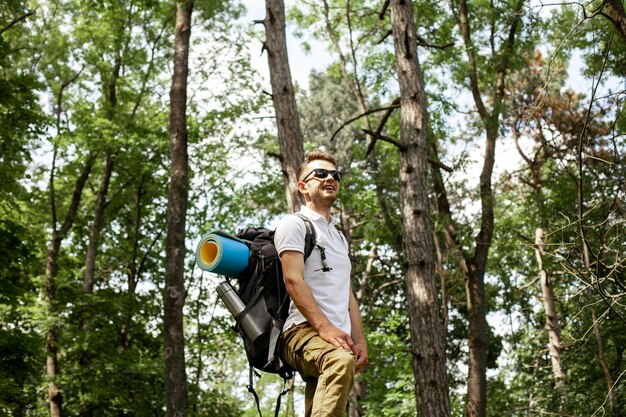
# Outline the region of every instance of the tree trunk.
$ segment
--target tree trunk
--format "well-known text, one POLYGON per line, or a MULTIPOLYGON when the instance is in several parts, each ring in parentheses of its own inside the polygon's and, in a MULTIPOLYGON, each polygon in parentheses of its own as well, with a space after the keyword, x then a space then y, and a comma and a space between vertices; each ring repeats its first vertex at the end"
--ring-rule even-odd
POLYGON ((556 387, 561 389, 564 385, 566 380, 566 375, 562 363, 560 354, 562 349, 560 338, 561 337, 559 320, 555 302, 555 297, 552 285, 548 273, 543 266, 543 258, 545 242, 545 234, 543 228, 537 228, 535 234, 535 252, 540 272, 540 283, 542 291, 544 308, 546 319, 546 326, 549 338, 549 348, 551 356, 551 362, 553 375, 556 387))
POLYGON ((594 307, 591 311, 594 329, 595 334, 598 346, 598 358, 600 362, 604 374, 608 392, 607 397, 608 398, 610 415, 620 415, 615 413, 614 414, 615 406, 615 400, 613 391, 614 385, 612 377, 604 356, 604 345, 602 336, 600 332, 600 323, 597 318, 594 307))
POLYGON ((48 388, 48 399, 51 417, 61 417, 63 413, 62 394, 55 381, 59 371, 58 360, 58 339, 59 333, 57 320, 58 314, 56 307, 56 277, 58 269, 58 258, 61 245, 72 226, 77 214, 83 190, 93 167, 94 156, 90 154, 87 159, 80 175, 77 179, 69 208, 61 228, 57 230, 55 194, 54 185, 56 154, 55 150, 50 177, 50 184, 52 220, 53 231, 47 255, 45 277, 45 289, 47 304, 47 312, 50 324, 47 330, 46 343, 46 368, 48 388))
MULTIPOLYGON (((102 181, 96 197, 93 222, 90 229, 88 246, 85 258, 85 270, 83 284, 83 294, 93 294, 95 279, 95 266, 99 245, 101 228, 103 223, 110 181, 113 172, 114 160, 111 151, 107 150, 105 154, 102 181)), ((111 79, 107 87, 108 91, 106 113, 106 117, 109 121, 113 121, 117 99, 117 83, 120 76, 121 66, 121 51, 117 47, 111 79)), ((93 405, 89 402, 82 399, 89 399, 89 386, 84 380, 81 384, 81 400, 79 412, 81 417, 91 417, 93 413, 93 405)), ((90 330, 91 311, 87 311, 81 318, 83 334, 87 337, 90 330)), ((82 367, 89 367, 91 363, 91 352, 87 343, 87 348, 81 352, 80 363, 82 367)))
POLYGON ((102 226, 107 200, 108 191, 111 177, 113 171, 114 161, 111 154, 107 152, 104 162, 103 178, 96 199, 94 214, 94 218, 91 227, 89 237, 89 242, 86 255, 84 280, 83 283, 83 290, 85 294, 92 294, 95 281, 95 263, 99 244, 100 230, 102 226))
POLYGON ((484 280, 489 249, 493 238, 494 226, 494 206, 491 181, 495 159, 496 131, 488 128, 486 138, 486 143, 483 167, 480 177, 481 211, 481 228, 475 239, 474 257, 469 263, 469 274, 466 278, 466 287, 468 314, 468 388, 466 409, 469 417, 484 417, 486 413, 486 375, 489 344, 488 339, 487 304, 484 280))
POLYGON ((411 1, 394 0, 392 4, 391 19, 397 70, 401 97, 401 114, 400 127, 401 131, 400 168, 401 205, 403 228, 403 255, 412 341, 413 365, 418 410, 421 417, 451 415, 446 371, 446 360, 435 285, 435 263, 428 203, 427 177, 428 167, 427 159, 428 137, 425 92, 417 53, 416 26, 413 14, 413 5, 411 1))
POLYGON ((266 17, 264 21, 266 38, 265 47, 267 52, 273 103, 275 109, 280 150, 280 159, 281 163, 288 209, 291 213, 298 211, 303 203, 302 197, 297 188, 296 172, 304 157, 303 140, 289 65, 286 42, 285 25, 285 13, 283 0, 266 0, 266 17))
POLYGON ((606 0, 603 2, 604 10, 604 14, 614 25, 620 34, 623 40, 626 42, 626 13, 623 0, 606 0))
MULTIPOLYGON (((460 268, 465 274, 468 309, 468 373, 466 411, 468 417, 484 417, 486 413, 486 377, 488 346, 488 324, 486 319, 487 309, 484 280, 488 255, 494 233, 494 205, 491 180, 495 161, 495 149, 503 100, 505 92, 505 78, 514 49, 516 35, 523 13, 524 0, 518 0, 512 11, 513 18, 509 27, 507 39, 503 39, 501 49, 492 53, 500 57, 496 69, 491 100, 492 110, 488 110, 483 100, 478 77, 478 64, 475 54, 476 48, 472 39, 467 0, 460 0, 458 22, 464 43, 467 57, 467 70, 469 85, 476 108, 486 132, 483 166, 480 177, 481 219, 480 231, 475 239, 474 256, 470 259, 466 258, 460 268)), ((446 233, 455 234, 449 229, 446 233)), ((450 241, 457 241, 454 237, 450 241)))
POLYGON ((488 324, 486 318, 487 311, 486 306, 484 278, 485 269, 477 270, 476 265, 472 265, 470 275, 466 279, 466 287, 468 314, 468 366, 466 411, 468 417, 484 417, 486 413, 486 376, 488 349, 488 324))
MULTIPOLYGON (((127 350, 130 346, 129 332, 133 317, 135 302, 135 293, 137 284, 142 272, 144 262, 152 246, 146 251, 142 260, 138 263, 139 247, 141 239, 142 209, 142 199, 144 192, 144 185, 145 177, 143 174, 138 185, 135 200, 135 216, 133 224, 134 228, 132 234, 129 231, 128 240, 132 242, 132 253, 130 262, 128 266, 128 286, 125 316, 123 325, 120 330, 121 346, 127 350)), ((160 238, 161 234, 160 232, 153 244, 160 238)))
MULTIPOLYGON (((86 294, 93 293, 95 265, 99 243, 99 236, 104 217, 104 213, 107 203, 107 198, 110 181, 113 172, 114 162, 114 157, 109 149, 105 154, 103 174, 102 181, 97 195, 95 204, 94 217, 90 231, 88 247, 86 256, 83 289, 86 294)), ((107 98, 106 119, 113 122, 117 102, 117 85, 120 75, 122 61, 119 46, 116 52, 113 69, 110 81, 107 87, 108 93, 107 98)))
POLYGON ((174 47, 174 70, 170 95, 170 104, 169 127, 171 162, 168 196, 166 253, 164 302, 164 353, 166 417, 183 417, 187 416, 188 399, 184 346, 183 309, 185 298, 184 273, 184 262, 186 253, 185 238, 186 213, 188 201, 188 161, 186 111, 188 67, 193 1, 177 2, 174 47))

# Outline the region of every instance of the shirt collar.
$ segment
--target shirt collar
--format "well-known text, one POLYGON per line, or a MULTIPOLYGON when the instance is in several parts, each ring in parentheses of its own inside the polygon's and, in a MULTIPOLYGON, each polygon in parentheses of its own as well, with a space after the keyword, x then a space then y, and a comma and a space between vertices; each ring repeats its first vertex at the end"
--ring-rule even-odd
MULTIPOLYGON (((321 219, 326 223, 326 219, 321 215, 313 210, 309 208, 304 205, 302 205, 300 211, 300 213, 305 215, 314 221, 317 221, 321 219)), ((330 220, 328 223, 332 226, 333 226, 339 223, 338 219, 331 215, 330 220)))

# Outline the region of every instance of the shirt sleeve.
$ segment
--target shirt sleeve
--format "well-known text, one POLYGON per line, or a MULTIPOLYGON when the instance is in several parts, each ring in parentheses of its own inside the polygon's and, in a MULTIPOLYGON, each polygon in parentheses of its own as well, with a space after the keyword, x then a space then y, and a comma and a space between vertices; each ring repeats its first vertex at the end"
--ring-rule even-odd
POLYGON ((295 215, 287 215, 280 220, 276 227, 274 238, 274 243, 279 255, 285 251, 296 251, 304 254, 306 227, 302 219, 295 215))

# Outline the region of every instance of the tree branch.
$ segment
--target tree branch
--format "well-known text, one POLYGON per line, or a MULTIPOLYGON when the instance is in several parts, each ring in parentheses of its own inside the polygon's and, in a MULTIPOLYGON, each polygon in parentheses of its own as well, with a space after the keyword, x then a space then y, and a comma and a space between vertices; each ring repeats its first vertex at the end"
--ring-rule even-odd
MULTIPOLYGON (((381 133, 388 120, 395 109, 396 108, 389 108, 384 115, 381 120, 376 130, 377 133, 381 133)), ((376 141, 375 137, 369 144, 366 152, 366 156, 370 155, 374 148, 376 141)), ((400 105, 400 99, 398 96, 392 103, 392 105, 400 105)))
POLYGON ((333 134, 330 139, 332 142, 336 136, 344 127, 357 120, 364 116, 378 112, 387 110, 392 109, 398 108, 400 107, 399 103, 398 105, 392 104, 392 105, 385 107, 374 109, 369 110, 364 112, 349 119, 340 126, 333 134))
POLYGON ((417 40, 417 46, 439 49, 446 49, 455 45, 455 43, 453 42, 449 42, 445 44, 434 44, 427 41, 423 38, 418 35, 416 38, 417 40))
MULTIPOLYGON (((379 14, 379 19, 382 20, 384 19, 385 15, 390 3, 390 0, 385 0, 384 4, 383 5, 379 14)), ((391 31, 390 32, 391 34, 391 31)))
POLYGON ((0 30, 0 35, 1 35, 15 25, 26 19, 34 14, 36 9, 31 11, 30 11, 23 15, 16 18, 12 21, 6 26, 0 30))
POLYGON ((362 129, 363 132, 372 136, 376 139, 384 141, 392 144, 397 147, 400 151, 405 151, 407 150, 407 146, 394 139, 390 137, 368 129, 362 129))

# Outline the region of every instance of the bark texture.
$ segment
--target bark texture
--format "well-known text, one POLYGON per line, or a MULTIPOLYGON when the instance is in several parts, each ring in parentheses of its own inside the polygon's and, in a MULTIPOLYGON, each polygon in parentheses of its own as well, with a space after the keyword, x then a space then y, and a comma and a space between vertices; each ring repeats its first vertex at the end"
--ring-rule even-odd
POLYGON ((56 378, 59 371, 58 354, 58 340, 59 332, 57 320, 58 316, 56 305, 56 278, 58 270, 58 261, 61 244, 68 234, 75 220, 82 196, 83 190, 92 170, 94 159, 94 155, 89 155, 76 182, 71 202, 61 228, 57 229, 57 215, 54 186, 56 151, 53 160, 50 181, 52 220, 53 230, 51 240, 47 252, 45 276, 45 285, 48 315, 50 322, 47 330, 46 343, 46 369, 48 389, 48 399, 51 417, 63 417, 63 404, 62 393, 56 383, 56 378))
POLYGON ((566 376, 561 357, 561 350, 562 352, 560 326, 555 301, 555 295, 548 271, 543 267, 543 258, 545 242, 545 233, 543 228, 537 228, 535 234, 535 248, 536 257, 540 271, 540 283, 542 291, 543 301, 546 318, 546 329, 548 333, 552 371, 556 387, 560 388, 564 386, 566 380, 566 376))
POLYGON ((266 0, 266 17, 264 21, 266 38, 265 47, 267 52, 273 103, 275 110, 280 151, 279 157, 281 162, 288 211, 293 212, 298 211, 303 203, 303 199, 297 188, 296 172, 304 157, 303 140, 289 65, 287 50, 285 28, 285 13, 283 0, 266 0))
POLYGON ((98 192, 96 197, 96 201, 94 213, 94 218, 91 226, 85 264, 85 272, 83 284, 83 290, 85 294, 92 294, 95 282, 95 263, 99 246, 100 232, 104 219, 104 214, 107 203, 107 198, 110 181, 113 172, 114 162, 112 155, 107 153, 104 161, 103 178, 98 192))
POLYGON ((420 65, 417 54, 416 26, 411 1, 393 0, 391 11, 391 19, 397 70, 401 96, 401 123, 400 176, 402 221, 404 230, 402 243, 406 285, 407 289, 412 342, 413 366, 418 410, 421 417, 450 416, 450 406, 447 382, 445 353, 435 285, 435 259, 428 203, 427 176, 428 169, 427 156, 428 147, 426 101, 420 65))
POLYGON ((626 12, 623 0, 605 0, 603 3, 604 8, 603 10, 604 14, 614 25, 620 34, 623 40, 626 42, 626 12))
POLYGON ((174 71, 170 93, 170 104, 169 127, 171 163, 168 199, 165 279, 164 300, 164 353, 166 417, 183 417, 187 416, 188 402, 187 377, 185 367, 183 312, 185 297, 184 274, 186 213, 188 202, 188 158, 186 113, 188 66, 193 1, 177 2, 174 47, 174 71))

